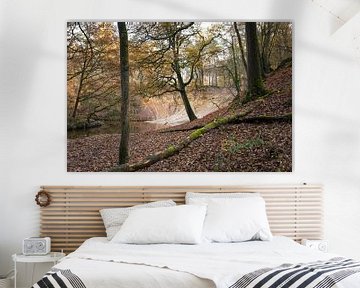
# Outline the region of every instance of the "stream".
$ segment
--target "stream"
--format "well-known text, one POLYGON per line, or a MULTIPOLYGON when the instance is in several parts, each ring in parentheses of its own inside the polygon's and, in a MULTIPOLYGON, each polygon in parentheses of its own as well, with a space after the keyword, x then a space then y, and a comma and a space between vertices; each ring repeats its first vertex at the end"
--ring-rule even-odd
MULTIPOLYGON (((69 139, 84 138, 90 136, 101 134, 120 134, 120 125, 118 121, 107 121, 102 126, 86 129, 79 129, 67 131, 67 138, 69 139)), ((156 123, 151 123, 144 121, 135 121, 130 123, 130 133, 141 133, 160 129, 168 127, 168 126, 162 124, 156 123)))

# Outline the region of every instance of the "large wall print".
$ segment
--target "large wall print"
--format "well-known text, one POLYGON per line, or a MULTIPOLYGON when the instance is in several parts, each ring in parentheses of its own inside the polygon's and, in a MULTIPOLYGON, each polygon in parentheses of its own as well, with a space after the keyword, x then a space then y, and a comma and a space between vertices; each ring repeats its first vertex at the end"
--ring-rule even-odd
POLYGON ((67 172, 292 172, 292 23, 288 22, 67 22, 67 172))

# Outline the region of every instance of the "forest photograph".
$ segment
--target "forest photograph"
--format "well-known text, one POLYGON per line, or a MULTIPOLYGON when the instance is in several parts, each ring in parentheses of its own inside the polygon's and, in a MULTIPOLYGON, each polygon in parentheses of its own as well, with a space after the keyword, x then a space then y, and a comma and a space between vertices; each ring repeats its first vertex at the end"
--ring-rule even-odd
POLYGON ((67 22, 67 172, 292 172, 292 22, 67 22))

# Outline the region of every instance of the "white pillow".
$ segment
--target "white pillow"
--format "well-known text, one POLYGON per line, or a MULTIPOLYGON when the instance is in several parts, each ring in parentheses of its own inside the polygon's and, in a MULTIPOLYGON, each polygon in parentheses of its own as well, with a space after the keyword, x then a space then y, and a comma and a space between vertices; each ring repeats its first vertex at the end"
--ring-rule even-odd
POLYGON ((185 198, 185 203, 188 204, 206 204, 212 199, 224 198, 227 199, 239 198, 254 197, 258 197, 261 195, 258 193, 253 192, 235 193, 205 193, 191 192, 187 192, 185 198))
POLYGON ((120 230, 110 242, 117 243, 142 244, 147 244, 166 243, 170 244, 174 243, 183 244, 196 244, 201 242, 202 230, 206 212, 206 205, 179 205, 181 206, 146 209, 139 209, 131 211, 129 216, 124 223, 120 230))
POLYGON ((111 240, 119 230, 131 211, 137 209, 142 208, 165 207, 176 206, 175 202, 171 200, 165 200, 163 201, 159 201, 142 204, 126 208, 116 208, 102 209, 99 211, 102 217, 104 225, 106 229, 107 237, 108 240, 111 240))
POLYGON ((207 212, 204 224, 203 232, 203 236, 206 241, 217 242, 239 242, 258 239, 261 240, 271 240, 272 236, 269 226, 266 213, 265 202, 262 197, 246 197, 248 198, 226 199, 212 199, 208 201, 207 212))

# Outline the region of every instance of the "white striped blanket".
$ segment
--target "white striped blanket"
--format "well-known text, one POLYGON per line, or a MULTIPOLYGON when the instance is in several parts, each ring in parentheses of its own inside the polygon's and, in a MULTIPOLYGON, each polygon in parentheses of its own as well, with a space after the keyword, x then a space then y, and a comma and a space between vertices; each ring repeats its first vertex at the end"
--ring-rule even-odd
POLYGON ((298 264, 285 264, 275 268, 267 268, 258 270, 243 276, 228 288, 330 288, 335 286, 339 282, 349 276, 360 272, 360 262, 351 259, 339 258, 334 258, 327 261, 318 261, 310 263, 298 264))
MULTIPOLYGON (((254 271, 243 276, 228 288, 332 288, 339 282, 349 276, 360 272, 360 262, 351 259, 339 258, 334 258, 327 261, 318 261, 309 263, 297 264, 284 264, 275 268, 266 268, 254 271)), ((68 269, 51 269, 42 279, 32 286, 32 288, 86 288, 82 280, 68 269)))
POLYGON ((68 269, 64 270, 58 269, 53 268, 52 270, 47 273, 44 277, 31 287, 34 288, 86 288, 86 287, 82 281, 78 276, 74 274, 68 269))

